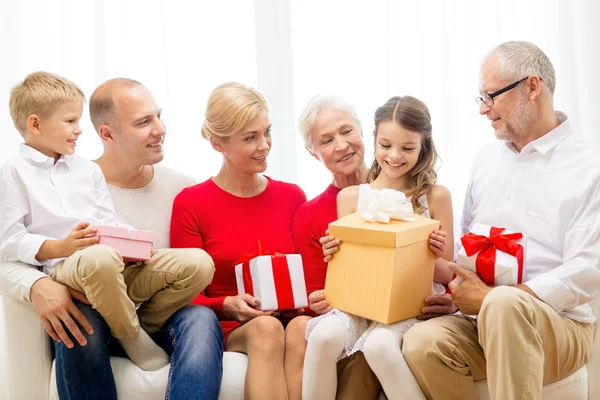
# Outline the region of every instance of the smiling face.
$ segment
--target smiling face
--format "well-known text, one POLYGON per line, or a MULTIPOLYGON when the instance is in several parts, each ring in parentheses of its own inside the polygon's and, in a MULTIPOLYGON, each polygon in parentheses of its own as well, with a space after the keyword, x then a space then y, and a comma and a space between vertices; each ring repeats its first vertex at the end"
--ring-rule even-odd
POLYGON ((114 139, 116 144, 116 148, 129 159, 134 160, 140 165, 153 165, 164 159, 163 146, 166 133, 165 128, 161 120, 161 110, 156 103, 151 93, 142 84, 137 86, 121 89, 114 95, 115 110, 117 126, 113 127, 115 131, 114 139))
POLYGON ((57 160, 63 155, 71 155, 75 153, 76 142, 79 136, 82 132, 79 123, 82 113, 83 103, 79 101, 66 101, 59 104, 49 115, 44 117, 29 116, 35 120, 33 123, 36 134, 30 137, 30 143, 27 143, 42 153, 57 160))
POLYGON ((377 127, 375 142, 375 158, 381 169, 381 173, 386 174, 389 178, 394 179, 400 178, 412 170, 417 163, 421 149, 422 137, 420 133, 408 130, 396 122, 388 120, 380 122, 377 127))
POLYGON ((267 111, 262 111, 260 114, 251 120, 238 132, 228 137, 223 138, 217 137, 211 138, 214 142, 213 147, 222 153, 227 163, 234 166, 240 173, 249 174, 261 173, 265 171, 267 167, 267 159, 272 144, 271 133, 271 125, 267 111))
POLYGON ((331 108, 328 109, 322 110, 318 113, 311 132, 311 139, 312 147, 310 151, 317 159, 323 162, 327 169, 335 175, 344 176, 354 176, 363 164, 364 158, 364 145, 362 139, 362 134, 352 116, 345 112, 331 108))
MULTIPOLYGON (((534 112, 534 105, 528 100, 523 90, 524 82, 513 89, 499 95, 494 98, 494 103, 491 107, 481 103, 479 112, 490 120, 495 132, 496 137, 501 140, 512 142, 517 142, 527 134, 528 127, 530 126, 534 112)), ((501 73, 500 65, 496 57, 492 57, 482 66, 481 73, 481 93, 492 93, 512 83, 504 78, 501 73)))

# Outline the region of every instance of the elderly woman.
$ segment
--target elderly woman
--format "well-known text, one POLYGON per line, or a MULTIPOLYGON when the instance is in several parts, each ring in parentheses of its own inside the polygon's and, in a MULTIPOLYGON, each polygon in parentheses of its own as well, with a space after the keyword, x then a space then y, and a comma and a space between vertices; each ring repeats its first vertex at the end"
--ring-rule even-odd
MULTIPOLYGON (((327 265, 323 257, 321 241, 326 242, 328 224, 337 219, 336 199, 339 192, 345 187, 365 183, 368 170, 364 162, 364 149, 361 124, 353 107, 342 99, 330 96, 317 96, 308 103, 300 118, 299 130, 304 140, 306 148, 313 157, 322 162, 332 174, 332 182, 324 192, 301 206, 294 217, 293 228, 296 250, 302 255, 311 313, 314 316, 326 313, 331 310, 324 297, 324 289, 327 265)), ((337 399, 376 399, 380 388, 378 381, 370 369, 361 352, 339 362, 337 370, 330 372, 338 375, 337 399)), ((305 399, 314 388, 315 377, 310 374, 315 371, 305 370, 303 383, 305 399)), ((297 322, 306 324, 307 317, 297 322)))
POLYGON ((223 164, 218 174, 204 182, 183 190, 174 201, 171 228, 171 247, 195 247, 204 249, 215 261, 214 281, 192 303, 210 307, 216 312, 223 330, 226 350, 248 354, 248 366, 245 381, 245 399, 300 399, 303 361, 306 344, 304 334, 306 315, 287 322, 296 315, 282 316, 275 312, 257 310, 258 300, 248 294, 238 294, 234 268, 235 261, 242 255, 256 251, 259 239, 266 250, 283 253, 296 253, 292 235, 293 216, 306 199, 304 192, 296 185, 274 180, 264 175, 271 146, 271 128, 266 101, 256 90, 237 83, 229 83, 217 87, 209 97, 202 134, 223 157, 223 164))

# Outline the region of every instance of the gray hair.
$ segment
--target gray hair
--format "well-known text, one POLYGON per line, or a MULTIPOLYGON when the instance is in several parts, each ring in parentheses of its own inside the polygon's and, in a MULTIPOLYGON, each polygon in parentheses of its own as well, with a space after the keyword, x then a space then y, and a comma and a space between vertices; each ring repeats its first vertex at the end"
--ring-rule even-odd
POLYGON ((312 150, 312 133, 318 114, 324 110, 333 109, 348 114, 354 121, 362 135, 362 127, 355 110, 353 106, 344 100, 336 96, 328 95, 317 95, 310 99, 306 105, 299 119, 299 132, 302 137, 307 148, 312 150))
POLYGON ((532 43, 523 41, 509 41, 499 45, 487 53, 483 60, 482 65, 486 63, 491 58, 495 56, 499 63, 502 76, 508 80, 518 80, 535 74, 541 78, 544 87, 545 85, 551 95, 555 94, 554 93, 556 81, 554 68, 551 62, 547 56, 542 50, 532 43))

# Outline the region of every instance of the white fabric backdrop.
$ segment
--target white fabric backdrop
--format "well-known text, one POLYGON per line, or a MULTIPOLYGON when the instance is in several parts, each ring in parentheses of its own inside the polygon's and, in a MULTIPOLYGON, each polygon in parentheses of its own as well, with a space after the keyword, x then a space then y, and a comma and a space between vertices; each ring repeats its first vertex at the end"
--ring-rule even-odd
MULTIPOLYGON (((220 83, 235 80, 258 88, 269 100, 274 131, 274 144, 267 173, 276 178, 297 182, 310 198, 322 191, 330 180, 326 169, 308 155, 295 131, 297 118, 306 101, 317 93, 339 94, 356 106, 364 128, 368 162, 372 154, 373 111, 391 96, 411 94, 428 104, 434 120, 434 138, 443 158, 439 182, 452 190, 457 222, 472 158, 482 144, 494 139, 493 132, 473 101, 478 89, 479 62, 485 51, 506 40, 529 40, 540 46, 551 58, 557 72, 556 108, 565 111, 581 132, 600 145, 598 98, 600 90, 600 2, 593 0, 432 0, 425 2, 414 0, 308 0, 298 1, 266 0, 244 1, 110 0, 89 2, 74 0, 0 0, 0 128, 2 132, 0 164, 14 154, 21 139, 10 120, 7 104, 10 87, 34 70, 45 70, 64 75, 79 84, 88 96, 100 82, 119 75, 134 78, 149 86, 163 109, 168 129, 165 163, 202 181, 218 171, 221 159, 198 134, 209 92, 220 83)), ((101 153, 101 145, 86 114, 78 154, 92 159, 101 153)))

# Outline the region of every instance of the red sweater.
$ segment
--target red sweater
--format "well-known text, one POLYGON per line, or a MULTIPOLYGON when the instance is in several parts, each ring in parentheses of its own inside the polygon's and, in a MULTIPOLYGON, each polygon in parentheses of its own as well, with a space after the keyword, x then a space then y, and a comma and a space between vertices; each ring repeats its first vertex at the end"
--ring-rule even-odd
POLYGON ((301 206, 294 217, 293 226, 293 234, 296 250, 302 257, 308 295, 314 291, 324 289, 326 275, 327 265, 323 260, 323 253, 319 239, 324 236, 329 224, 337 219, 337 207, 336 198, 341 189, 329 184, 329 187, 321 194, 301 206))
POLYGON ((306 201, 305 193, 296 185, 267 178, 268 184, 265 190, 257 196, 246 198, 237 197, 221 189, 210 179, 197 185, 184 189, 174 200, 170 234, 171 246, 175 248, 202 248, 212 257, 215 264, 215 273, 212 283, 191 303, 207 306, 214 310, 221 320, 230 320, 223 311, 223 304, 225 297, 238 295, 235 276, 234 263, 240 255, 257 251, 259 238, 264 250, 291 254, 296 253, 292 235, 292 219, 300 205, 306 201))

